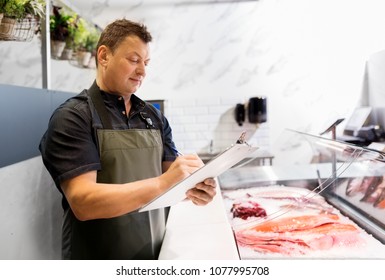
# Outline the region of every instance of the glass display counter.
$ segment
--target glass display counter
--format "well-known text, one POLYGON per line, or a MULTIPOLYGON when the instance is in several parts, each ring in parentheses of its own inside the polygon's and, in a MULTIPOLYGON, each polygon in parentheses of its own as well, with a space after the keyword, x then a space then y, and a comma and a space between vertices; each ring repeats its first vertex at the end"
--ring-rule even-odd
POLYGON ((234 232, 241 259, 294 257, 303 258, 385 258, 385 158, 382 152, 296 131, 287 130, 282 140, 281 147, 272 166, 247 166, 231 169, 218 178, 224 200, 227 216, 234 232))

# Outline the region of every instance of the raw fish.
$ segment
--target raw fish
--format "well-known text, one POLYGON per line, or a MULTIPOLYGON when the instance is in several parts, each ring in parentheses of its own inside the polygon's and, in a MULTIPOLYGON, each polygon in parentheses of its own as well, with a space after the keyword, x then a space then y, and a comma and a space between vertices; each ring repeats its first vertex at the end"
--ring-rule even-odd
POLYGON ((349 246, 361 242, 358 230, 354 225, 341 222, 337 215, 302 215, 304 216, 287 217, 265 222, 249 228, 241 230, 235 233, 238 244, 241 246, 249 247, 259 252, 263 252, 278 253, 287 255, 304 254, 310 250, 326 250, 336 246, 349 246))

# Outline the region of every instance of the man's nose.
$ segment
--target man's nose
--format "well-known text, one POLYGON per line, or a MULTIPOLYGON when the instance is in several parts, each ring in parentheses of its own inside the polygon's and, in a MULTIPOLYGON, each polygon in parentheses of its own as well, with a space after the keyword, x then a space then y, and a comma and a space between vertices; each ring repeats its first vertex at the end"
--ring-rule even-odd
POLYGON ((137 74, 143 76, 143 78, 146 74, 146 65, 144 63, 140 63, 137 68, 136 71, 137 74))

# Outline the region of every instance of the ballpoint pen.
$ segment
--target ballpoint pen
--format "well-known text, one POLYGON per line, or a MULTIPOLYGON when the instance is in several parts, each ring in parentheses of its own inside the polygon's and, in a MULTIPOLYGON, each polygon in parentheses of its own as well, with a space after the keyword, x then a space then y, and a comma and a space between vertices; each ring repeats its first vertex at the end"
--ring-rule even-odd
POLYGON ((240 136, 236 142, 237 144, 241 144, 245 143, 245 141, 246 131, 243 131, 240 136))
POLYGON ((180 152, 175 148, 173 148, 173 150, 176 154, 178 156, 184 156, 184 154, 180 152))

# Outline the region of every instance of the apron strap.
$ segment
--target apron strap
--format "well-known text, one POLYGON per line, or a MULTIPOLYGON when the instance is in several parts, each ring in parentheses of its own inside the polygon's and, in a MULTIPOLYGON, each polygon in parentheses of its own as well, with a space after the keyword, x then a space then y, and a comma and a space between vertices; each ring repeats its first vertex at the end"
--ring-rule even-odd
POLYGON ((106 107, 100 93, 100 89, 98 87, 96 83, 96 81, 94 81, 94 82, 90 88, 89 87, 88 93, 91 98, 91 99, 94 104, 96 110, 101 120, 103 128, 106 129, 113 129, 112 123, 107 111, 106 107))

